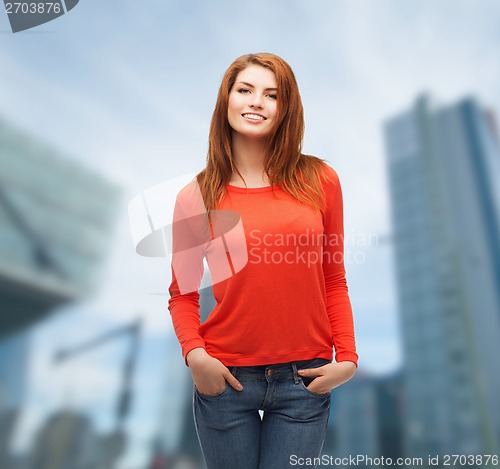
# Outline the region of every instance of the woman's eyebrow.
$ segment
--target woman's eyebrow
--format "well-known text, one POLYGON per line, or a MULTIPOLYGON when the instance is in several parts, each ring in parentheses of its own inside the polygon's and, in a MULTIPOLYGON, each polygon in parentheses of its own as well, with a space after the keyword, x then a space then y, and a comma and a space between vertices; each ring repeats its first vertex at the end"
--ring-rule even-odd
MULTIPOLYGON (((242 84, 249 87, 253 88, 255 87, 251 84, 247 82, 239 81, 241 82, 237 82, 237 84, 242 84)), ((265 91, 277 91, 277 88, 266 88, 265 91)))

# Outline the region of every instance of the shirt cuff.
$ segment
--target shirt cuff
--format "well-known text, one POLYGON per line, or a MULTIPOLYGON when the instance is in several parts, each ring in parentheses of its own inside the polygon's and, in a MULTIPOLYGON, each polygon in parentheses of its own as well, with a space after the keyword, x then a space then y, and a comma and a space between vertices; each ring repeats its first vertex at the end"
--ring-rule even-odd
POLYGON ((356 366, 357 369, 358 367, 358 357, 357 353, 353 352, 341 352, 343 353, 336 354, 335 358, 336 362, 340 362, 347 361, 353 362, 356 366))
POLYGON ((186 366, 189 367, 189 365, 187 361, 187 356, 190 351, 196 348, 201 348, 205 349, 205 341, 202 339, 195 339, 191 341, 184 347, 184 358, 186 366))

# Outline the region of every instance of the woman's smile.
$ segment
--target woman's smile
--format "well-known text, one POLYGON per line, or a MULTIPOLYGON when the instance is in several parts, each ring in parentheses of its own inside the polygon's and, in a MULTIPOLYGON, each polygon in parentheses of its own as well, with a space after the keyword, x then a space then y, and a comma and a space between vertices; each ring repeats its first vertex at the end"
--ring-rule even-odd
POLYGON ((267 120, 267 118, 259 114, 250 113, 246 113, 241 116, 244 118, 244 119, 253 123, 258 122, 256 123, 261 122, 267 120))

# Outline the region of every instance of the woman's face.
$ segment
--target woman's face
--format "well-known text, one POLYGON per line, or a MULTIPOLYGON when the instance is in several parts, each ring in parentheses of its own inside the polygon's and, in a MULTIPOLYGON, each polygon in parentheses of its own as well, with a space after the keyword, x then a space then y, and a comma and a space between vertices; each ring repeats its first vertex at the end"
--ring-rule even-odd
POLYGON ((273 128, 274 121, 277 115, 277 105, 276 100, 277 94, 277 87, 275 75, 271 70, 257 65, 250 65, 238 74, 234 84, 229 94, 228 111, 228 121, 233 131, 245 137, 255 139, 261 139, 269 136, 273 128))

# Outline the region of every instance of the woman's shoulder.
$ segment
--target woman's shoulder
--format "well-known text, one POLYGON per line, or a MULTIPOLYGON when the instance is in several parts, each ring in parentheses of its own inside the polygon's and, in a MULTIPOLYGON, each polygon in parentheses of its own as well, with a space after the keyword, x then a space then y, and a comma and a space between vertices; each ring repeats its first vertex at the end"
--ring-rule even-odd
POLYGON ((337 171, 331 166, 327 163, 323 161, 323 175, 325 180, 332 183, 337 184, 339 183, 339 177, 337 171))
POLYGON ((309 155, 303 155, 306 165, 314 169, 314 173, 318 175, 322 184, 325 185, 335 185, 339 184, 339 177, 337 171, 325 160, 321 158, 315 156, 309 155))
POLYGON ((203 213, 206 211, 201 191, 196 177, 195 177, 182 187, 177 194, 176 199, 176 204, 180 206, 183 210, 191 215, 195 215, 203 213))

